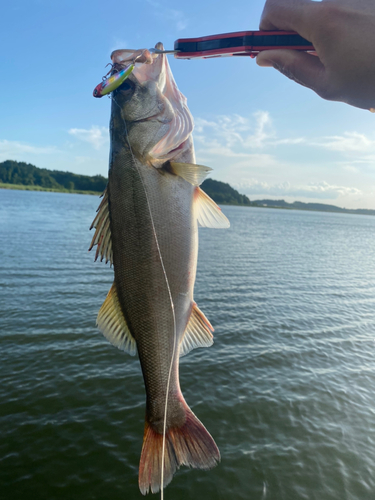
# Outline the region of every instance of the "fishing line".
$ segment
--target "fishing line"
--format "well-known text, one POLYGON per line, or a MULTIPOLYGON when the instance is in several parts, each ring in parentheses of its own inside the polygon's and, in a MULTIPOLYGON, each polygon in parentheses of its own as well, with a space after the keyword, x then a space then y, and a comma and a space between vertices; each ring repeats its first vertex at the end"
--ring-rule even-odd
POLYGON ((176 350, 176 320, 173 300, 169 283, 164 264, 157 236, 149 199, 143 178, 138 166, 134 155, 131 146, 128 133, 125 119, 123 118, 120 106, 112 95, 112 101, 118 106, 124 126, 125 136, 128 143, 130 152, 132 157, 144 191, 146 199, 152 227, 158 253, 168 291, 172 311, 174 330, 174 338, 172 354, 168 375, 167 382, 165 402, 163 428, 162 452, 161 467, 161 478, 160 499, 164 500, 164 474, 165 452, 166 430, 166 425, 168 402, 168 396, 170 384, 173 362, 176 350))

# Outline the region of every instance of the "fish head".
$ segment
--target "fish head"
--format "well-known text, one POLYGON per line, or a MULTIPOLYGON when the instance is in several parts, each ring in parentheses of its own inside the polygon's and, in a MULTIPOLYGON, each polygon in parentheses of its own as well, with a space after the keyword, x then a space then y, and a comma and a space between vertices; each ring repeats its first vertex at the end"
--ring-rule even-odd
MULTIPOLYGON (((184 157, 188 157, 186 161, 196 161, 190 156, 194 154, 191 134, 194 127, 193 118, 187 106, 187 101, 185 97, 178 89, 165 54, 137 51, 138 55, 134 55, 135 68, 128 78, 112 94, 112 109, 111 130, 113 134, 127 135, 126 139, 134 154, 158 168, 167 161, 175 160, 184 161, 184 157), (138 62, 142 57, 145 62, 138 62)), ((127 50, 122 56, 120 51, 115 51, 112 55, 112 60, 118 65, 123 55, 123 61, 128 63, 131 58, 127 50)), ((163 45, 159 42, 154 48, 164 50, 163 45)))

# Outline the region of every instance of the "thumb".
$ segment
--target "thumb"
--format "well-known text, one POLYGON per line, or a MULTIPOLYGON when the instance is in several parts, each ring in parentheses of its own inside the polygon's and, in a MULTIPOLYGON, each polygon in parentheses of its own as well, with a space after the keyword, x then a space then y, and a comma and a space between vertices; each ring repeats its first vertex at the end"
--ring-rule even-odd
POLYGON ((306 53, 293 50, 282 50, 266 50, 259 53, 256 60, 257 64, 262 67, 273 67, 289 78, 304 86, 312 89, 319 95, 326 98, 327 90, 326 76, 325 67, 317 56, 306 53))

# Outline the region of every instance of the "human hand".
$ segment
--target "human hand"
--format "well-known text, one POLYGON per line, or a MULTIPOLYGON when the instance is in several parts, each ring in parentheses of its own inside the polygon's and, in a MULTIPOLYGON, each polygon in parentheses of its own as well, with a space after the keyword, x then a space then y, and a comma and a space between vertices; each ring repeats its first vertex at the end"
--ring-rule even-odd
POLYGON ((375 104, 375 0, 323 0, 319 2, 308 0, 267 0, 265 5, 260 24, 260 30, 280 30, 295 31, 312 43, 316 51, 316 55, 290 50, 267 50, 258 54, 257 59, 258 66, 271 66, 295 81, 315 91, 322 98, 335 101, 341 101, 360 108, 374 110, 375 104))

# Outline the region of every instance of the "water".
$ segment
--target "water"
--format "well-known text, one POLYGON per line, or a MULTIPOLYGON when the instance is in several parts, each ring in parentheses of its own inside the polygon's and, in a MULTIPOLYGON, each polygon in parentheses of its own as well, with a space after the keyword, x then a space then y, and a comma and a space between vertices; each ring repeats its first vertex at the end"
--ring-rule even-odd
MULTIPOLYGON (((222 453, 222 464, 208 472, 182 468, 166 490, 165 499, 343 500, 375 498, 375 217, 337 214, 235 207, 223 207, 232 224, 229 231, 202 229, 195 299, 215 327, 215 346, 193 351, 181 361, 181 385, 187 401, 212 434, 222 453)), ((102 263, 93 263, 93 255, 86 252, 91 238, 88 229, 99 201, 95 196, 0 190, 0 496, 5 499, 133 500, 142 498, 137 485, 137 472, 143 434, 145 397, 139 361, 113 348, 95 328, 95 317, 112 283, 112 271, 102 263)))

